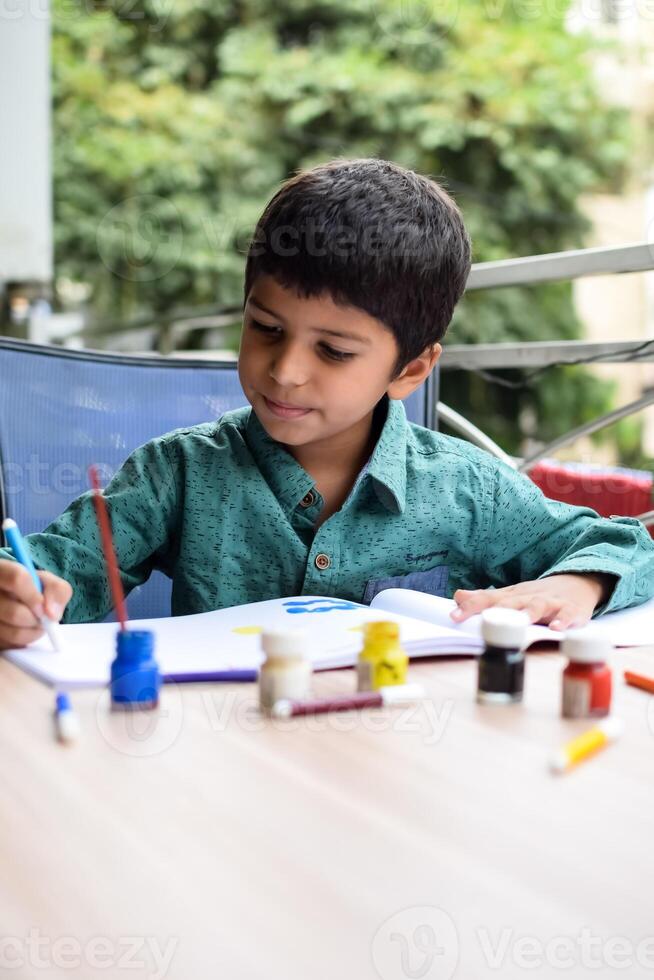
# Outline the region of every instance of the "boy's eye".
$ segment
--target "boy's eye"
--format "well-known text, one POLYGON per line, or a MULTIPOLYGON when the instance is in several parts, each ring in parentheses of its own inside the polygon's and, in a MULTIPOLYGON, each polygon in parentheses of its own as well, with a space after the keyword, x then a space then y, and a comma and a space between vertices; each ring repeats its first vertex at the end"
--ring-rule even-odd
MULTIPOLYGON (((322 342, 320 346, 323 354, 331 360, 340 361, 344 361, 356 356, 353 352, 340 351, 322 342)), ((279 327, 267 325, 253 319, 250 321, 252 328, 272 338, 276 338, 281 331, 279 327)))
POLYGON ((251 320, 251 325, 254 329, 266 334, 276 334, 280 328, 263 324, 255 320, 251 320))
POLYGON ((355 356, 354 353, 350 352, 339 351, 326 344, 321 344, 321 348, 326 356, 334 360, 343 361, 347 360, 355 356))

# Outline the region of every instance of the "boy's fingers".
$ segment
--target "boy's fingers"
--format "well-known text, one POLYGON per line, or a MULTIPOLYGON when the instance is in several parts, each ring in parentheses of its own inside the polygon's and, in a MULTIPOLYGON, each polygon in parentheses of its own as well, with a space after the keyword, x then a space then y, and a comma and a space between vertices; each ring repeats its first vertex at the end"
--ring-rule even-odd
POLYGON ((487 608, 498 603, 498 597, 502 590, 477 590, 473 591, 459 590, 454 594, 454 599, 457 603, 457 608, 452 611, 451 617, 457 621, 463 621, 473 615, 475 615, 487 608))
POLYGON ((35 616, 42 608, 43 602, 42 596, 27 570, 17 562, 4 562, 1 586, 3 591, 9 594, 35 612, 35 616))
POLYGON ((533 597, 517 595, 513 598, 508 597, 501 602, 496 604, 502 607, 516 609, 526 612, 532 623, 537 623, 544 620, 548 620, 559 608, 559 603, 555 603, 549 598, 533 596, 533 597))
POLYGON ((9 628, 17 628, 40 629, 39 621, 30 608, 23 603, 17 600, 16 597, 4 592, 0 592, 0 623, 9 628))
POLYGON ((576 605, 564 603, 549 624, 552 629, 559 630, 564 630, 584 626, 590 621, 592 613, 587 615, 576 605))
POLYGON ((515 587, 511 586, 507 586, 499 589, 490 588, 484 589, 467 590, 463 589, 456 590, 452 598, 460 605, 464 604, 469 601, 485 600, 487 599, 493 602, 497 601, 497 597, 512 595, 515 591, 515 587))
POLYGON ((558 608, 558 603, 547 597, 523 595, 510 587, 505 589, 469 591, 459 590, 454 597, 458 605, 451 615, 455 621, 462 622, 471 616, 481 613, 486 609, 494 606, 517 609, 525 611, 533 623, 548 619, 558 608))
POLYGON ((43 584, 45 612, 50 618, 58 622, 62 617, 64 610, 72 595, 72 589, 68 582, 46 571, 40 571, 38 574, 43 584))
POLYGON ((585 625, 592 617, 592 610, 586 611, 577 604, 566 601, 559 595, 547 596, 530 594, 527 590, 521 592, 520 587, 507 587, 500 589, 476 590, 459 590, 453 595, 458 607, 450 615, 455 622, 461 622, 493 606, 524 610, 528 615, 532 623, 544 623, 556 630, 564 630, 585 625))
POLYGON ((28 629, 16 628, 0 623, 0 650, 18 648, 24 647, 41 637, 44 632, 42 628, 28 629))

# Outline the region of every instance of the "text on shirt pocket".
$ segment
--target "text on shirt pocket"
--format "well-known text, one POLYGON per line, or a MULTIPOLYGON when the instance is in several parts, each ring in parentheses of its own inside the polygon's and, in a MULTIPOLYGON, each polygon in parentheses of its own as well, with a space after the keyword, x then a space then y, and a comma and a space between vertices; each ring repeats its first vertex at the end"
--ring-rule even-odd
POLYGON ((445 565, 440 565, 427 570, 412 572, 408 574, 369 580, 366 584, 362 602, 368 605, 378 593, 386 589, 397 588, 410 589, 441 597, 447 597, 447 587, 449 576, 449 567, 445 565))

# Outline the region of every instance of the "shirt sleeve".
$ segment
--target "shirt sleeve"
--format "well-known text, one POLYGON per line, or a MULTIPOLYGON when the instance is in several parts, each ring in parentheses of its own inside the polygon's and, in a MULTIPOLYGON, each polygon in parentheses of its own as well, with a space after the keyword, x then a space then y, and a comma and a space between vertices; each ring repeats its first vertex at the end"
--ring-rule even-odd
MULTIPOLYGON (((164 439, 156 439, 142 446, 132 453, 104 490, 117 560, 125 593, 146 581, 155 568, 171 575, 177 536, 176 532, 178 487, 174 470, 170 464, 164 439)), ((68 581, 73 589, 73 595, 67 607, 62 621, 66 623, 100 621, 113 609, 113 605, 91 491, 75 499, 64 512, 41 533, 26 535, 30 553, 37 568, 49 571, 68 581)), ((12 558, 11 549, 0 551, 0 558, 12 558)))
POLYGON ((531 480, 499 462, 491 479, 493 488, 489 495, 486 548, 482 566, 492 585, 499 587, 564 573, 600 573, 613 575, 616 580, 611 596, 595 611, 596 615, 641 603, 654 596, 654 542, 641 522, 634 518, 624 517, 601 518, 593 509, 573 506, 548 499, 531 480))

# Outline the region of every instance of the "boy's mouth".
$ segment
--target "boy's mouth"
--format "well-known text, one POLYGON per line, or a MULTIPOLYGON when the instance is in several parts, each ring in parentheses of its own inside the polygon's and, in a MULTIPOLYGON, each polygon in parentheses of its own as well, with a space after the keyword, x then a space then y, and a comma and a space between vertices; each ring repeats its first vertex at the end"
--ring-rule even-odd
POLYGON ((307 408, 302 408, 286 404, 273 401, 264 395, 263 398, 268 410, 278 418, 292 419, 301 417, 309 413, 313 409, 307 408))

